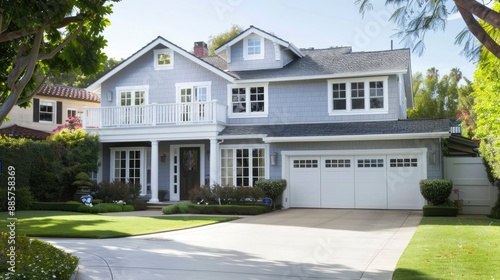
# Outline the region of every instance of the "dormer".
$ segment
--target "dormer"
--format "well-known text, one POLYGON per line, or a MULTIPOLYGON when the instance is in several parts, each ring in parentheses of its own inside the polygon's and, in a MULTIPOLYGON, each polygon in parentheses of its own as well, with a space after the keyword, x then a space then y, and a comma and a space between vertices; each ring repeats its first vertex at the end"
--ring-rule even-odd
POLYGON ((215 53, 226 60, 229 71, 236 71, 257 70, 282 68, 295 59, 304 57, 304 54, 296 47, 293 44, 255 27, 250 27, 222 46, 215 50, 215 53))

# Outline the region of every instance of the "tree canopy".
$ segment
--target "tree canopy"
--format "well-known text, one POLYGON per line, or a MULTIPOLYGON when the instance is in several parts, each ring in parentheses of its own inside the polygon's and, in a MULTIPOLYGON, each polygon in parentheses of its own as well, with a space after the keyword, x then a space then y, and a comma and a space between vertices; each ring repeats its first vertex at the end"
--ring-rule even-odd
POLYGON ((217 35, 213 36, 211 36, 208 45, 209 55, 211 56, 215 55, 215 50, 229 41, 233 38, 240 34, 243 30, 240 26, 236 25, 233 24, 230 29, 217 35))
MULTIPOLYGON (((400 28, 396 35, 409 46, 413 48, 417 53, 421 54, 425 48, 425 34, 429 31, 445 31, 448 18, 451 14, 459 13, 466 25, 466 29, 457 35, 456 39, 456 43, 463 44, 463 52, 467 57, 472 58, 479 54, 480 48, 475 43, 476 39, 487 49, 498 58, 500 58, 500 46, 498 42, 490 36, 490 29, 500 30, 500 13, 489 8, 488 5, 492 1, 498 3, 498 0, 485 1, 465 0, 439 0, 427 1, 405 0, 385 0, 386 5, 394 5, 396 8, 390 19, 400 28)), ((359 7, 361 13, 363 14, 372 9, 371 0, 356 0, 355 2, 359 7)))
POLYGON ((105 17, 112 12, 112 3, 120 0, 42 0, 36 1, 8 0, 0 0, 0 53, 2 53, 0 60, 0 125, 15 105, 26 107, 43 82, 43 78, 39 81, 34 74, 38 72, 44 76, 50 73, 56 75, 76 69, 85 75, 90 75, 102 69, 102 64, 106 59, 106 55, 101 51, 107 42, 101 34, 103 30, 109 23, 105 17))

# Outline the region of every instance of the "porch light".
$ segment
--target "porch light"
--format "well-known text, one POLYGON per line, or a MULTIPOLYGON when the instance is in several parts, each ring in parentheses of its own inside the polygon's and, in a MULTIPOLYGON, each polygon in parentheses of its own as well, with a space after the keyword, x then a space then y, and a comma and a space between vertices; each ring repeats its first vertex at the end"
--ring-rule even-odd
POLYGON ((107 92, 107 98, 108 102, 112 102, 113 92, 114 91, 110 90, 107 92))
POLYGON ((162 162, 166 162, 167 154, 166 153, 162 153, 161 155, 160 153, 160 161, 162 162))
POLYGON ((276 152, 275 152, 271 154, 270 159, 271 165, 274 166, 277 164, 277 157, 278 153, 276 152))

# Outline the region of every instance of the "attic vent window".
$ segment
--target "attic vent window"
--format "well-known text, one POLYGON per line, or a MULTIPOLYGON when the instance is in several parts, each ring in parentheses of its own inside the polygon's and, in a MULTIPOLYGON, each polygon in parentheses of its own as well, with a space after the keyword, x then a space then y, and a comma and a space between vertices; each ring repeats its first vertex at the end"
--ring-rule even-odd
POLYGON ((156 49, 158 50, 154 50, 154 66, 155 70, 162 70, 173 69, 174 61, 174 53, 172 50, 168 49, 156 49))
POLYGON ((244 59, 246 60, 259 59, 263 59, 264 57, 264 38, 254 35, 252 35, 245 38, 244 43, 244 59))

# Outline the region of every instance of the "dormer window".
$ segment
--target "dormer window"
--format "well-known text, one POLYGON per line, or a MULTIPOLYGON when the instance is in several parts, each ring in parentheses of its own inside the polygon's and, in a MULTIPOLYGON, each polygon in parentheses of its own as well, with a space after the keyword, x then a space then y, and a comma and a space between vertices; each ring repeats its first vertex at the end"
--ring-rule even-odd
POLYGON ((162 70, 173 69, 174 61, 174 53, 172 50, 168 49, 158 49, 154 50, 154 66, 155 70, 162 70))
POLYGON ((244 51, 243 55, 245 60, 259 59, 263 59, 264 57, 264 38, 261 37, 256 35, 251 35, 244 39, 244 51))

